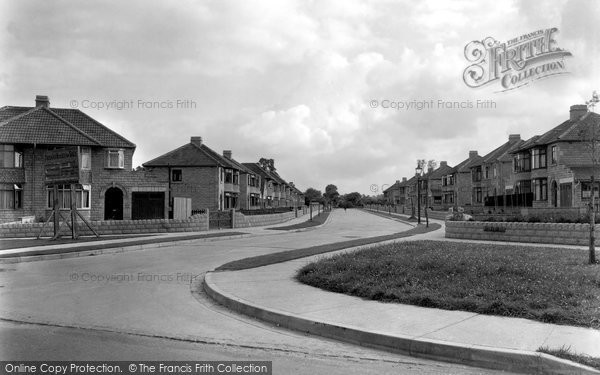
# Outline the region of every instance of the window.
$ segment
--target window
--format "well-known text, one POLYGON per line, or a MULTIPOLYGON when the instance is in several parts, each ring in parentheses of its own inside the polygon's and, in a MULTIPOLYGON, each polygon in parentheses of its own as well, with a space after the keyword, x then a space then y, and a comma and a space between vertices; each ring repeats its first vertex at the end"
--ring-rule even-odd
POLYGON ((534 200, 539 201, 546 201, 547 199, 547 179, 545 178, 539 178, 541 179, 536 179, 532 180, 532 185, 534 196, 534 200))
MULTIPOLYGON (((581 195, 582 199, 590 199, 591 195, 591 182, 589 181, 586 182, 582 181, 581 184, 581 195)), ((594 194, 597 199, 599 196, 598 181, 597 183, 596 181, 594 190, 595 194, 594 194)))
POLYGON ((239 172, 235 171, 234 173, 233 171, 233 184, 235 185, 239 185, 239 172))
POLYGON ((81 155, 80 165, 80 169, 83 170, 90 170, 91 168, 91 148, 89 147, 81 147, 80 155, 81 155))
POLYGON ((181 182, 182 180, 182 169, 172 169, 171 174, 171 181, 174 182, 181 182))
POLYGON ((106 164, 107 168, 123 169, 124 167, 124 151, 122 150, 108 150, 107 153, 107 162, 106 164))
MULTIPOLYGON (((90 209, 90 185, 81 185, 77 184, 75 190, 75 198, 76 208, 81 209, 90 209)), ((71 190, 70 185, 58 185, 58 205, 59 209, 70 209, 71 205, 71 190)), ((53 208, 54 192, 53 187, 49 186, 47 192, 47 208, 51 209, 53 208)))
POLYGON ((496 178, 497 178, 497 166, 498 165, 494 164, 493 169, 493 177, 496 178))
POLYGON ((473 182, 477 182, 481 181, 482 177, 482 170, 481 166, 479 166, 472 169, 472 180, 473 182))
POLYGON ((225 172, 225 183, 233 183, 233 170, 229 169, 226 169, 225 172))
POLYGON ((555 165, 556 163, 557 165, 558 150, 556 145, 553 145, 551 148, 551 164, 555 165))
POLYGON ((521 172, 526 172, 531 170, 531 163, 530 165, 531 158, 531 154, 528 152, 524 153, 518 154, 513 159, 514 172, 518 173, 521 172))
POLYGON ((533 149, 531 150, 532 162, 531 168, 533 169, 546 168, 546 148, 541 148, 537 149, 533 149))
POLYGON ((18 209, 22 208, 22 186, 19 184, 14 184, 11 188, 9 184, 6 188, 0 187, 0 209, 18 209))
POLYGON ((0 168, 23 168, 23 156, 22 152, 15 150, 14 145, 0 145, 0 168))
POLYGON ((490 178, 489 171, 489 166, 486 166, 485 169, 485 179, 489 179, 490 178))
POLYGON ((482 188, 474 188, 474 199, 475 203, 481 203, 483 195, 482 188))

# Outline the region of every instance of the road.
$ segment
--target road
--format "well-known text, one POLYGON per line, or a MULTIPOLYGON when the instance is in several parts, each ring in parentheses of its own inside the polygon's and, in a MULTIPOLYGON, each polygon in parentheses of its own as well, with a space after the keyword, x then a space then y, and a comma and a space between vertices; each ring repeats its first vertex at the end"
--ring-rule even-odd
POLYGON ((146 360, 159 358, 163 360, 273 360, 275 373, 350 374, 366 373, 465 374, 495 373, 490 371, 408 357, 320 338, 278 328, 229 311, 213 302, 199 288, 204 273, 224 263, 245 257, 347 240, 351 238, 389 234, 409 229, 403 224, 356 210, 333 211, 329 224, 311 231, 292 233, 277 233, 247 238, 179 244, 153 249, 117 254, 15 264, 1 266, 0 279, 0 360, 61 360, 146 360))

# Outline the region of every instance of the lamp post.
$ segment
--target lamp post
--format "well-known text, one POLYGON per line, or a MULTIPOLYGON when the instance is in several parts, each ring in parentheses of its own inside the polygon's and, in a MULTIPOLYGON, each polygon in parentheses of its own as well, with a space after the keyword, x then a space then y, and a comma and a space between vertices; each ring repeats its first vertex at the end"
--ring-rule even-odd
POLYGON ((421 167, 421 163, 418 163, 416 169, 415 167, 415 172, 417 179, 417 223, 421 225, 421 193, 420 178, 424 169, 421 167))

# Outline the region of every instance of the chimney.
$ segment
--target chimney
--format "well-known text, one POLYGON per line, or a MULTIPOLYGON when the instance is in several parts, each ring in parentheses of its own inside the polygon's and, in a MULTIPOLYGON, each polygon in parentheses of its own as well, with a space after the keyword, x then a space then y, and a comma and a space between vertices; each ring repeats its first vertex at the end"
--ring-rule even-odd
POLYGON ((407 177, 403 177, 402 180, 402 182, 407 182, 407 177))
POLYGON ((223 156, 228 159, 231 159, 232 157, 232 151, 230 150, 224 150, 223 152, 223 156))
POLYGON ((200 136, 192 136, 191 139, 190 143, 191 143, 199 147, 202 145, 202 137, 200 136))
POLYGON ((579 118, 586 114, 588 110, 587 106, 583 104, 578 104, 580 105, 572 105, 570 108, 570 119, 571 121, 575 121, 579 120, 579 118))
POLYGON ((440 166, 439 164, 440 169, 442 167, 447 167, 448 165, 447 166, 447 161, 440 161, 440 166))
POLYGON ((520 134, 510 134, 508 139, 509 143, 512 143, 517 142, 521 140, 520 134))
POLYGON ((42 95, 36 95, 36 97, 35 101, 36 107, 44 107, 48 108, 50 105, 49 99, 48 96, 42 95))
POLYGON ((478 156, 478 151, 469 151, 469 158, 472 158, 478 156))

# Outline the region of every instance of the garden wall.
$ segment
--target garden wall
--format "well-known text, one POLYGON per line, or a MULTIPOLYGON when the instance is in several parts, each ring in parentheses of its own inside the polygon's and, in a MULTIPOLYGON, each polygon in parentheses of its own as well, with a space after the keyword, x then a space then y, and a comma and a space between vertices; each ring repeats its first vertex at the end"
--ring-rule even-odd
MULTIPOLYGON (((288 221, 292 219, 296 218, 296 213, 293 211, 282 213, 275 214, 255 215, 244 215, 236 210, 234 218, 234 228, 243 228, 261 226, 266 226, 280 223, 288 221)), ((298 217, 303 216, 303 212, 298 210, 298 217)))
MULTIPOLYGON (((589 244, 589 224, 538 223, 496 222, 451 221, 445 221, 445 238, 478 240, 499 241, 576 245, 585 245, 589 244)), ((596 233, 598 233, 598 225, 595 226, 596 233)))
MULTIPOLYGON (((91 222, 92 226, 97 233, 101 235, 143 234, 150 233, 183 232, 188 232, 207 231, 209 223, 207 214, 193 216, 189 219, 175 220, 160 219, 144 220, 125 220, 95 221, 91 222)), ((44 223, 34 223, 24 224, 20 223, 6 224, 0 224, 0 238, 18 238, 37 237, 43 227, 42 237, 53 237, 53 223, 51 222, 44 226, 44 223)), ((94 235, 84 223, 78 220, 78 233, 83 236, 94 235)), ((71 236, 70 228, 63 222, 60 233, 66 236, 71 236)))

